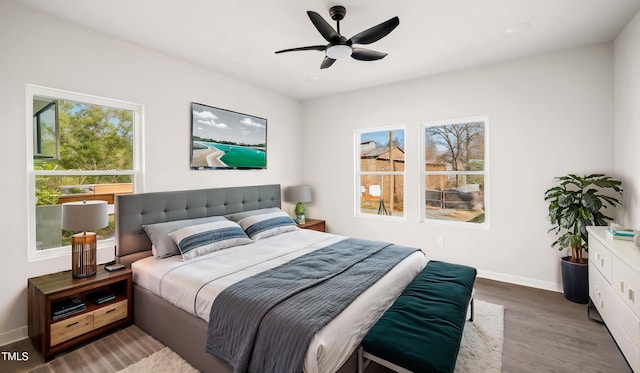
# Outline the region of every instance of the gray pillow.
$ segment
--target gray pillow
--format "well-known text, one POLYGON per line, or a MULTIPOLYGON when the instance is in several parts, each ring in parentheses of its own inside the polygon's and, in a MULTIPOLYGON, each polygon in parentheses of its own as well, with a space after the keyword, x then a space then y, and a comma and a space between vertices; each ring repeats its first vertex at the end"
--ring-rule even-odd
POLYGON ((179 229, 187 226, 201 224, 210 222, 228 220, 221 216, 212 216, 210 217, 200 218, 180 220, 144 225, 142 226, 152 243, 155 252, 155 256, 160 259, 181 254, 176 244, 169 234, 179 229))

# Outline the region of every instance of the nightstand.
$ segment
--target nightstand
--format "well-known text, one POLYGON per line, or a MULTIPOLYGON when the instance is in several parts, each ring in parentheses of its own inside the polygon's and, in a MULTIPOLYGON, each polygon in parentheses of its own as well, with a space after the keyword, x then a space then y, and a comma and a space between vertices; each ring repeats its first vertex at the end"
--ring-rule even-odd
POLYGON ((306 229, 324 232, 326 231, 326 227, 325 220, 313 219, 309 219, 307 218, 304 224, 298 224, 297 226, 302 229, 306 229))
POLYGON ((39 350, 46 360, 63 351, 114 329, 130 324, 132 320, 132 274, 130 269, 108 272, 100 264, 96 275, 88 278, 74 279, 70 270, 28 279, 28 333, 35 348, 39 350), (59 311, 65 305, 75 299, 79 300, 86 307, 70 312, 59 311), (113 295, 104 300, 93 300, 99 293, 113 295))

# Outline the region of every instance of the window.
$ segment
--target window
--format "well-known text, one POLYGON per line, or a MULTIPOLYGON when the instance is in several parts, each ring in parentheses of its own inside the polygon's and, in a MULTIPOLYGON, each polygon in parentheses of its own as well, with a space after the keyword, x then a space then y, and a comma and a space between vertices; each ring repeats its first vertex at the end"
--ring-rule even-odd
POLYGON ((356 132, 356 152, 357 156, 356 165, 356 216, 381 216, 404 217, 405 206, 404 201, 405 157, 405 132, 404 128, 391 127, 372 130, 364 130, 356 132))
POLYGON ((488 170, 487 153, 487 135, 488 117, 475 117, 461 119, 427 123, 423 125, 423 157, 424 161, 422 183, 423 181, 424 199, 423 220, 460 223, 483 227, 488 225, 486 210, 487 206, 487 175, 488 170))
POLYGON ((33 115, 28 120, 28 173, 30 189, 29 208, 29 259, 61 255, 68 252, 72 234, 78 233, 61 230, 61 204, 65 202, 88 200, 104 200, 108 202, 110 211, 109 226, 98 231, 98 247, 114 246, 113 202, 115 194, 132 193, 139 185, 141 158, 139 135, 142 117, 142 106, 115 100, 27 85, 27 110, 33 115))

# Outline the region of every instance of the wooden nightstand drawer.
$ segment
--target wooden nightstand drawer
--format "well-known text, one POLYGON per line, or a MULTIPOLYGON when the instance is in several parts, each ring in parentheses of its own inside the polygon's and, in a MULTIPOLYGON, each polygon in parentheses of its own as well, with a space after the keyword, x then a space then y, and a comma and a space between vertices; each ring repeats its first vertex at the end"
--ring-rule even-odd
POLYGON ((87 313, 76 316, 51 324, 50 339, 51 337, 51 346, 53 346, 93 330, 93 313, 87 313))
POLYGON ((96 329, 109 324, 113 322, 127 317, 127 300, 125 300, 106 306, 94 311, 93 324, 94 329, 96 329))

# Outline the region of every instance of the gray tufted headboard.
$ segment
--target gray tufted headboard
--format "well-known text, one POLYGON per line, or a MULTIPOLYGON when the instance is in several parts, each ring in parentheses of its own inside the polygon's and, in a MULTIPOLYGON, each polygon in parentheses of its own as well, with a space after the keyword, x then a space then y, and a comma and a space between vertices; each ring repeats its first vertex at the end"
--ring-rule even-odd
POLYGON ((151 243, 141 225, 170 221, 228 214, 243 211, 269 207, 281 207, 281 198, 280 185, 273 185, 249 186, 146 193, 123 195, 117 195, 115 200, 116 238, 116 260, 128 266, 135 261, 151 255, 151 243))

